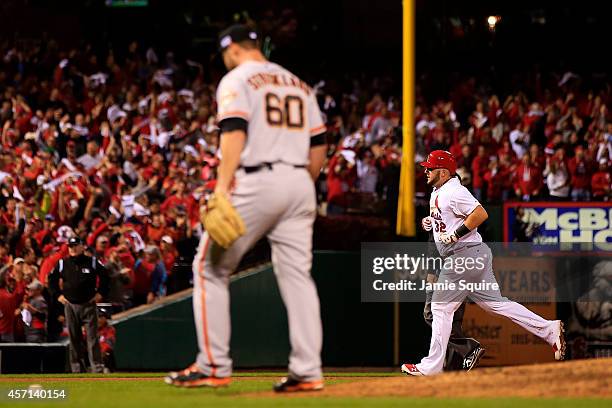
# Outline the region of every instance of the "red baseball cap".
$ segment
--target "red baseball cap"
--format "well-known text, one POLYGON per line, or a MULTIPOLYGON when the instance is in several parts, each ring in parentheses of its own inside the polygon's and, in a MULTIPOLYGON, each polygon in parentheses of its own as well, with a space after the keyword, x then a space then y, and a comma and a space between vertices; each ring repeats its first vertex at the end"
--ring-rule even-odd
POLYGON ((429 154, 427 160, 420 163, 421 166, 432 169, 441 169, 439 168, 448 169, 452 176, 456 173, 457 165, 455 159, 451 153, 447 151, 441 150, 435 150, 429 154))

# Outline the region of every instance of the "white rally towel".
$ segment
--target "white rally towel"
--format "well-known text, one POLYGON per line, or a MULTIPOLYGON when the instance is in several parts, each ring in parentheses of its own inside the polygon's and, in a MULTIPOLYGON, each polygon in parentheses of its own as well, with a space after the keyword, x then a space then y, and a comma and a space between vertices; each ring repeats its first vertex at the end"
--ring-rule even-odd
MULTIPOLYGON (((49 191, 55 191, 56 188, 67 179, 71 177, 78 178, 82 177, 84 175, 80 172, 76 171, 72 171, 52 180, 49 182, 43 185, 43 189, 49 191)), ((71 165, 73 168, 75 167, 71 165)))
POLYGON ((21 312, 22 319, 25 325, 29 327, 31 326, 32 316, 31 312, 29 310, 25 309, 24 308, 21 312))
POLYGON ((13 186, 13 197, 23 202, 24 201, 25 201, 24 197, 22 195, 17 187, 18 186, 13 186))

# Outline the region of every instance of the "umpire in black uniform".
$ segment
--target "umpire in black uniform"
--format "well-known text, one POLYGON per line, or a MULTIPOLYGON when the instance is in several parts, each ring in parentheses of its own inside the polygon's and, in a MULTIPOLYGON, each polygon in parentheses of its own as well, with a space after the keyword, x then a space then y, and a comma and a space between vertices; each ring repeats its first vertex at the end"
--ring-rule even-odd
POLYGON ((70 338, 70 359, 71 369, 73 373, 83 372, 85 366, 82 328, 83 324, 86 329, 88 357, 92 372, 98 373, 103 371, 101 355, 97 332, 97 316, 96 303, 101 301, 109 293, 109 279, 106 269, 96 258, 85 255, 83 242, 77 236, 69 239, 69 256, 59 261, 49 277, 49 285, 54 298, 64 305, 65 316, 70 338))

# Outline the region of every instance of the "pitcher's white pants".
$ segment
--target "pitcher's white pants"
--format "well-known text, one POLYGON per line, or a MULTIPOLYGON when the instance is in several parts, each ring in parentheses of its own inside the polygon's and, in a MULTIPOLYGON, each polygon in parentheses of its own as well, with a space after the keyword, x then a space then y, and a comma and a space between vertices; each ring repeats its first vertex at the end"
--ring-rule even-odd
POLYGON ((261 237, 267 236, 272 249, 272 262, 279 289, 287 311, 291 349, 289 360, 289 374, 297 380, 312 381, 322 378, 321 361, 322 333, 319 300, 315 284, 311 277, 312 251, 312 231, 316 207, 314 186, 309 173, 306 169, 276 163, 272 170, 265 169, 254 173, 237 175, 236 188, 232 195, 232 203, 245 222, 246 233, 226 250, 216 244, 205 233, 202 238, 193 264, 194 278, 193 305, 195 323, 200 351, 196 361, 199 368, 208 375, 219 377, 229 377, 233 371, 229 345, 231 332, 230 315, 229 278, 246 251, 252 247, 261 237))

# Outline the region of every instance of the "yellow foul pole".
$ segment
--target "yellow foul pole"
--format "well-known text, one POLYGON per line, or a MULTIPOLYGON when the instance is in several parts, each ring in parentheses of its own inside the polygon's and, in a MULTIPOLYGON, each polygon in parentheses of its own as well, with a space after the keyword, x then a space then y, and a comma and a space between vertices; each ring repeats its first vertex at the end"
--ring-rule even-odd
MULTIPOLYGON (((415 0, 403 0, 403 51, 402 116, 403 141, 401 170, 396 231, 398 235, 416 236, 414 199, 415 195, 415 179, 414 162, 415 152, 414 99, 414 74, 415 70, 414 55, 414 40, 415 32, 414 28, 415 0)), ((393 360, 395 366, 399 365, 400 351, 400 303, 396 292, 393 308, 393 360)))
POLYGON ((414 168, 415 146, 415 134, 414 115, 415 95, 414 91, 415 77, 415 58, 414 54, 415 40, 415 0, 403 0, 403 75, 402 94, 403 104, 402 121, 403 137, 402 158, 396 230, 398 235, 411 236, 416 236, 414 199, 415 195, 415 172, 414 168))

